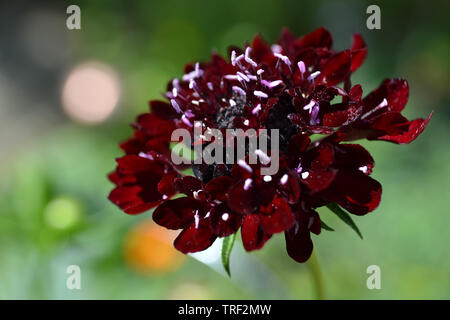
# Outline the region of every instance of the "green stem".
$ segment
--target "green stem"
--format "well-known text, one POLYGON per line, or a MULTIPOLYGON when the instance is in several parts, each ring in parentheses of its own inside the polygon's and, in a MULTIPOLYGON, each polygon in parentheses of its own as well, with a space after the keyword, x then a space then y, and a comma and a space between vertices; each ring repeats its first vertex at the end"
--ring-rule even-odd
POLYGON ((325 294, 324 283, 322 275, 319 261, 314 251, 313 251, 311 256, 307 262, 307 264, 310 270, 313 283, 315 288, 316 298, 318 300, 324 300, 325 298, 325 294))

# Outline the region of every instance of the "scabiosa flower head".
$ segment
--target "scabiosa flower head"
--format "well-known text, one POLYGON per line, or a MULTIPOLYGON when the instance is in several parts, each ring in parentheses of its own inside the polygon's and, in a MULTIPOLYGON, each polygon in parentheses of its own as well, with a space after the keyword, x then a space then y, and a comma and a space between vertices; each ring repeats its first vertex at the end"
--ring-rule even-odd
MULTIPOLYGON (((369 152, 360 145, 345 142, 359 139, 384 140, 399 144, 411 142, 423 131, 430 118, 410 121, 400 114, 408 99, 409 87, 405 79, 387 79, 375 90, 364 97, 361 85, 351 85, 350 75, 361 66, 368 51, 360 34, 354 34, 351 48, 340 52, 332 51, 332 36, 324 27, 297 39, 286 29, 278 42, 270 47, 259 35, 242 48, 230 47, 228 60, 213 52, 210 62, 186 64, 183 76, 168 83, 164 101, 150 101, 151 111, 138 117, 133 125, 134 136, 120 145, 127 155, 117 159, 117 168, 109 177, 116 186, 108 198, 128 214, 137 214, 154 207, 153 220, 165 228, 182 230, 174 243, 176 248, 185 253, 201 251, 207 248, 219 237, 225 237, 241 231, 243 244, 247 251, 259 249, 276 233, 285 233, 287 253, 296 261, 303 262, 310 257, 313 247, 310 233, 319 234, 322 228, 329 229, 320 218, 316 210, 320 206, 339 206, 356 215, 363 215, 374 210, 379 205, 382 189, 380 183, 370 177, 375 163, 369 152), (173 130, 183 128, 192 133, 199 122, 204 132, 213 129, 275 129, 279 130, 279 150, 245 150, 244 157, 230 164, 201 162, 190 165, 193 175, 186 174, 186 166, 175 164, 171 159, 170 143, 173 130), (262 175, 262 170, 276 155, 279 162, 279 170, 273 175, 262 175), (259 160, 252 165, 249 160, 252 152, 259 160)), ((202 138, 190 144, 208 145, 202 138)))

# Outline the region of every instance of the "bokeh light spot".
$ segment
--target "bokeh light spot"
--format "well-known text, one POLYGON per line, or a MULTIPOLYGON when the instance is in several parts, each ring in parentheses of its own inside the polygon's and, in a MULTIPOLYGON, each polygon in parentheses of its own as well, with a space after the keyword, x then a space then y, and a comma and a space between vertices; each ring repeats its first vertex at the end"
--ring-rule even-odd
POLYGON ((55 229, 62 230, 66 230, 76 226, 81 217, 82 211, 82 207, 80 203, 76 200, 72 198, 64 196, 60 196, 50 201, 47 205, 44 210, 44 218, 47 224, 51 227, 55 229))
POLYGON ((75 121, 84 123, 93 124, 102 122, 113 112, 119 100, 120 94, 120 86, 117 75, 112 68, 104 64, 96 62, 88 62, 75 67, 69 74, 65 81, 62 92, 62 102, 65 112, 75 121))

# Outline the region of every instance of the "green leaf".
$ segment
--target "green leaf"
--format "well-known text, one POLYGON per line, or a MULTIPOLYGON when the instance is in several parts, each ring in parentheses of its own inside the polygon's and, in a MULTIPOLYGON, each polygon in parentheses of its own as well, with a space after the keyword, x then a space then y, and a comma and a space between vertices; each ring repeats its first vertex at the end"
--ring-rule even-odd
POLYGON ((329 231, 335 231, 334 229, 329 226, 322 220, 321 221, 321 227, 326 230, 329 231))
POLYGON ((358 234, 361 239, 363 239, 363 237, 360 231, 348 213, 335 203, 331 203, 327 205, 327 206, 330 210, 334 212, 339 218, 349 226, 358 234))
POLYGON ((227 272, 228 276, 231 277, 229 265, 230 259, 230 255, 235 241, 236 235, 236 233, 233 234, 223 239, 222 250, 222 263, 226 272, 227 272))

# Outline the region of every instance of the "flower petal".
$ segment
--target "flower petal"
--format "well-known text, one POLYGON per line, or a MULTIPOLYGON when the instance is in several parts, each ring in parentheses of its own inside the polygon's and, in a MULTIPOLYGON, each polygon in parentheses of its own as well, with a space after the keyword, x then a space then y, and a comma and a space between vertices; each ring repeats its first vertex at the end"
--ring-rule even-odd
POLYGON ((184 197, 182 198, 178 198, 173 200, 169 200, 160 205, 153 213, 153 219, 156 223, 169 229, 173 229, 175 230, 185 228, 193 222, 196 211, 200 211, 201 215, 204 215, 203 211, 203 207, 202 203, 198 201, 188 197, 184 197))
POLYGON ((208 220, 201 219, 198 224, 194 223, 190 224, 187 228, 182 231, 175 240, 174 243, 175 248, 185 254, 195 252, 202 251, 208 248, 217 238, 210 227, 208 220))
POLYGON ((294 222, 294 217, 289 206, 289 205, 285 199, 281 197, 275 197, 272 202, 267 208, 263 208, 259 214, 261 226, 267 233, 272 234, 281 232, 286 230, 290 228, 294 222))
POLYGON ((291 229, 285 232, 286 249, 290 257, 296 261, 301 263, 307 261, 311 255, 313 248, 313 244, 310 236, 310 232, 307 228, 299 226, 294 225, 291 229))
POLYGON ((351 49, 352 56, 351 71, 351 72, 355 72, 362 64, 364 61, 367 54, 367 47, 362 37, 359 33, 357 33, 353 35, 353 41, 351 49))
POLYGON ((405 79, 395 78, 393 79, 385 79, 378 88, 373 91, 369 94, 363 99, 364 109, 364 113, 368 112, 372 110, 382 103, 383 100, 386 99, 388 103, 387 108, 388 111, 393 111, 398 112, 402 111, 406 104, 408 100, 409 94, 409 87, 408 83, 405 79))
POLYGON ((341 82, 348 76, 350 72, 351 62, 351 50, 346 50, 336 54, 330 58, 321 71, 321 73, 318 79, 319 83, 321 81, 329 86, 335 85, 341 82))
POLYGON ((262 229, 260 225, 260 220, 257 214, 252 214, 245 216, 241 230, 242 241, 245 249, 248 251, 250 251, 262 248, 266 241, 270 239, 271 235, 267 233, 262 229))
POLYGON ((211 226, 218 237, 225 237, 237 232, 242 223, 243 218, 241 214, 234 212, 224 203, 217 206, 213 207, 210 213, 211 217, 211 226))
POLYGON ((426 119, 416 119, 409 122, 406 130, 399 134, 395 135, 386 135, 375 138, 378 140, 383 140, 392 142, 400 144, 404 144, 409 143, 415 140, 424 130, 433 115, 432 111, 426 119))

